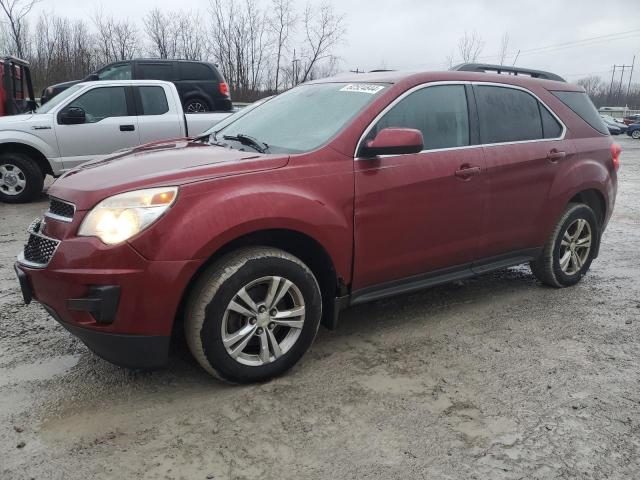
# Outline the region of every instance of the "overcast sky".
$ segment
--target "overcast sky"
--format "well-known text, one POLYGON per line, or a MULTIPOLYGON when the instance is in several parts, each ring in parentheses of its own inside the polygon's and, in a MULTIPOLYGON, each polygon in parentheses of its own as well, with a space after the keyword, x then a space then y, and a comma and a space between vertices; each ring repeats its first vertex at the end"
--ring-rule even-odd
MULTIPOLYGON (((343 0, 331 0, 337 12, 343 13, 347 30, 344 44, 335 52, 342 58, 341 69, 371 69, 383 67, 397 69, 443 69, 447 56, 456 50, 457 41, 466 32, 477 31, 484 41, 482 61, 496 62, 502 35, 508 31, 511 64, 517 51, 521 50, 517 65, 553 71, 573 80, 595 73, 610 81, 612 65, 630 64, 635 53, 640 63, 640 0, 343 0), (558 45, 605 35, 612 35, 575 45, 558 45), (528 50, 555 45, 559 46, 536 52, 528 50)), ((43 0, 36 9, 72 18, 88 18, 101 5, 105 13, 141 20, 145 13, 156 6, 168 10, 199 10, 205 12, 209 4, 207 0, 43 0)), ((634 82, 640 81, 640 68, 635 68, 634 82)), ((296 1, 301 11, 306 2, 296 1)), ((269 0, 259 0, 260 4, 267 5, 269 0)))

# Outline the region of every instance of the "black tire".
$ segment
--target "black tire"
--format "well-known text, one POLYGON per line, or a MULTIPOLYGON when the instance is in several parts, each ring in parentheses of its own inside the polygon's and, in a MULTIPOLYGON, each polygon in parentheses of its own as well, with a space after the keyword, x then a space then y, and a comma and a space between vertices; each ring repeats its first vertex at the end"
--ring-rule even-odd
POLYGON ((9 152, 0 154, 0 201, 7 203, 23 203, 32 201, 40 195, 43 189, 44 183, 44 175, 34 160, 27 155, 15 152, 9 152), (25 183, 23 187, 14 182, 25 183))
POLYGON ((634 139, 640 139, 640 128, 639 130, 635 130, 631 133, 631 137, 634 139))
POLYGON ((193 97, 187 100, 186 100, 183 106, 184 113, 192 113, 207 112, 212 111, 208 101, 203 98, 199 97, 193 97))
MULTIPOLYGON (((590 207, 584 204, 570 203, 565 210, 558 221, 545 245, 541 254, 536 260, 530 263, 532 273, 544 284, 558 288, 575 285, 587 272, 599 246, 601 232, 600 225, 594 212, 590 207), (591 238, 588 252, 581 251, 585 258, 579 262, 580 267, 576 269, 576 263, 571 259, 569 265, 573 265, 574 271, 566 271, 561 267, 560 260, 561 252, 563 256, 568 252, 571 258, 571 246, 562 246, 565 233, 570 234, 575 231, 577 220, 584 220, 588 225, 591 238)), ((570 245, 576 246, 576 242, 566 242, 570 245)), ((580 255, 576 255, 577 260, 580 255)))
MULTIPOLYGON (((236 383, 247 383, 264 381, 284 373, 298 362, 311 345, 319 328, 322 311, 322 299, 317 281, 307 266, 297 258, 281 250, 265 247, 248 247, 226 255, 206 269, 194 286, 186 304, 184 325, 186 340, 193 355, 205 370, 221 380, 236 383), (251 283, 270 276, 275 276, 292 281, 304 300, 304 319, 295 342, 279 356, 262 365, 246 365, 232 357, 223 343, 224 314, 229 315, 228 308, 240 290, 251 283)), ((253 333, 245 337, 255 337, 258 343, 261 337, 253 333)), ((249 327, 248 321, 242 328, 249 327)))

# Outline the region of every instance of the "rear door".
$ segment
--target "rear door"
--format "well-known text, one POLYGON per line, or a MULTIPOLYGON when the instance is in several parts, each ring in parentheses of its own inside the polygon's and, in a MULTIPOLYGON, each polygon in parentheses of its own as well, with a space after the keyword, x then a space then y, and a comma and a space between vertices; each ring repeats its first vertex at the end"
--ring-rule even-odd
POLYGON ((402 98, 376 121, 364 140, 370 139, 383 128, 394 127, 414 128, 422 131, 426 148, 420 153, 355 159, 355 242, 354 289, 360 289, 393 280, 400 279, 449 267, 468 264, 477 258, 479 237, 484 213, 485 184, 483 176, 485 170, 482 147, 478 145, 474 121, 475 113, 469 116, 469 108, 473 109, 470 87, 462 84, 422 86, 402 98))
POLYGON ((485 154, 488 184, 486 212, 480 249, 481 258, 486 258, 516 251, 539 247, 547 213, 549 193, 560 166, 574 155, 574 148, 571 142, 564 140, 565 127, 553 113, 528 90, 513 86, 477 83, 473 85, 477 102, 481 139, 485 154))
POLYGON ((87 120, 82 124, 68 125, 60 123, 59 114, 55 124, 55 131, 58 142, 61 157, 63 157, 64 168, 70 168, 82 162, 110 154, 114 151, 139 145, 138 122, 135 112, 130 88, 125 86, 104 86, 90 89, 68 103, 62 110, 74 107, 83 108, 87 120))
POLYGON ((164 139, 169 139, 184 136, 185 132, 185 120, 180 106, 175 104, 174 97, 169 95, 170 93, 165 86, 157 85, 143 85, 134 87, 134 93, 138 115, 138 120, 140 143, 143 144, 164 139))

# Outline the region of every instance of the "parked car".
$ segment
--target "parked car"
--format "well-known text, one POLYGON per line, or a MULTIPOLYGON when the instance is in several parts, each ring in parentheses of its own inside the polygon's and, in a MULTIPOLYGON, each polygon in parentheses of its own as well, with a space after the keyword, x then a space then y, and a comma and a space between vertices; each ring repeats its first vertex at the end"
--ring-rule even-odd
POLYGON ((335 328, 342 308, 527 262, 540 282, 557 288, 579 283, 596 257, 615 202, 620 148, 615 144, 583 88, 557 80, 464 71, 413 73, 387 72, 352 75, 308 82, 268 100, 213 134, 208 140, 175 142, 79 166, 51 185, 49 212, 31 225, 29 239, 15 266, 25 301, 36 300, 58 321, 104 359, 124 366, 153 367, 165 365, 172 332, 181 327, 196 360, 211 374, 232 382, 262 381, 284 372, 298 362, 312 343, 320 324, 335 328))
POLYGON ((626 125, 622 124, 622 125, 617 123, 617 122, 607 119, 605 116, 601 115, 601 117, 606 126, 607 126, 608 130, 611 135, 618 135, 624 132, 622 127, 624 126, 626 131, 626 125))
POLYGON ((640 115, 638 114, 633 114, 635 115, 630 115, 623 117, 623 122, 627 125, 640 122, 640 115))
POLYGON ((31 79, 29 64, 27 61, 19 59, 15 57, 8 56, 6 57, 0 57, 0 117, 17 114, 33 110, 36 106, 31 79))
POLYGON ((640 123, 629 124, 627 131, 625 132, 630 136, 635 139, 640 139, 640 123))
POLYGON ((608 125, 610 124, 617 127, 621 130, 621 133, 626 133, 627 129, 627 125, 620 119, 613 117, 609 115, 605 115, 601 114, 601 116, 604 122, 608 125))
POLYGON ((78 164, 91 160, 103 158, 120 149, 128 149, 150 142, 178 137, 197 136, 232 112, 221 112, 184 114, 175 85, 169 82, 150 80, 82 82, 69 88, 33 113, 0 118, 0 201, 13 203, 30 201, 41 192, 46 174, 56 177, 78 164))
POLYGON ((214 111, 229 111, 233 109, 228 85, 216 66, 210 63, 182 60, 152 59, 135 59, 137 60, 114 62, 81 80, 66 82, 44 88, 41 97, 41 104, 44 104, 66 89, 80 82, 104 80, 163 80, 173 82, 176 86, 185 112, 192 113, 214 111))

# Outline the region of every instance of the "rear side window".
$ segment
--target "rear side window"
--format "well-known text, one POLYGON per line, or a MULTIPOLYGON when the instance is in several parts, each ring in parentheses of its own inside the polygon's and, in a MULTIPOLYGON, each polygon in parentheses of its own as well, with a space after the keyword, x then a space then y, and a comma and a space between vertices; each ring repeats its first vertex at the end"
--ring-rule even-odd
POLYGON ((180 80, 209 80, 211 81, 216 80, 216 76, 214 72, 208 65, 200 63, 190 62, 179 62, 180 80))
POLYGON ((609 134, 608 129, 591 101, 586 93, 582 92, 558 91, 552 91, 551 93, 578 115, 587 123, 597 131, 603 134, 609 134))
POLYGON ((476 86, 475 90, 479 113, 481 141, 486 144, 540 139, 544 138, 542 120, 537 99, 531 95, 521 90, 506 87, 492 86, 476 86))
POLYGON ((164 80, 169 81, 173 80, 173 66, 171 62, 164 63, 138 63, 138 78, 143 79, 164 80))
POLYGON ((142 109, 141 115, 161 115, 169 111, 169 109, 165 92, 163 87, 158 86, 142 86, 137 90, 139 91, 142 109))
POLYGON ((388 111, 379 121, 366 138, 372 138, 381 130, 385 128, 411 128, 420 130, 423 135, 425 150, 456 147, 469 145, 469 121, 465 89, 464 85, 446 85, 422 88, 408 95, 388 111))

